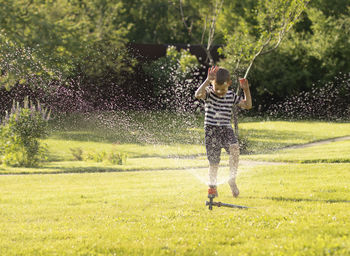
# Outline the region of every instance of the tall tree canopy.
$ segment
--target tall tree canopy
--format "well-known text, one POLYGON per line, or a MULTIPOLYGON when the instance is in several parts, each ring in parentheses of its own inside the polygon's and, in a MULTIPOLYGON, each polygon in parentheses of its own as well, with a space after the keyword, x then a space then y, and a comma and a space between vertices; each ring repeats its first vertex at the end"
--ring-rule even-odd
MULTIPOLYGON (((225 0, 95 0, 58 0, 52 1, 30 0, 0 0, 0 85, 10 87, 19 83, 35 83, 40 79, 45 81, 54 79, 63 81, 68 77, 86 76, 103 78, 110 73, 120 74, 118 79, 122 79, 125 70, 129 70, 130 59, 125 56, 125 45, 129 42, 165 44, 179 43, 190 44, 203 44, 204 49, 208 49, 213 45, 221 45, 226 58, 225 62, 233 71, 236 48, 245 40, 258 49, 263 32, 262 25, 268 26, 268 18, 274 3, 279 4, 302 1, 296 0, 258 0, 231 1, 225 0)), ((318 81, 330 81, 340 72, 347 73, 350 69, 348 58, 350 50, 349 22, 350 12, 348 0, 312 0, 297 22, 289 32, 283 42, 275 52, 258 57, 248 78, 254 83, 253 89, 257 98, 266 98, 272 96, 278 98, 309 88, 318 81)), ((283 17, 281 8, 274 10, 277 18, 283 17)), ((251 57, 252 52, 247 51, 244 57, 251 57)), ((237 72, 244 75, 244 69, 237 72)))

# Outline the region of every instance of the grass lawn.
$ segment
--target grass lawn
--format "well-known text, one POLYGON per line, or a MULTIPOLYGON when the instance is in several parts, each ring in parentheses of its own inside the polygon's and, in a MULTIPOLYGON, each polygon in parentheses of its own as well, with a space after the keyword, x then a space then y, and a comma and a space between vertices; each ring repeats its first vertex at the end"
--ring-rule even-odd
POLYGON ((303 144, 330 138, 341 137, 350 135, 350 123, 310 121, 250 121, 248 119, 240 124, 241 133, 248 137, 250 144, 250 150, 253 154, 272 151, 293 145, 303 144))
MULTIPOLYGON (((207 194, 207 188, 205 184, 207 161, 204 156, 202 118, 188 116, 176 117, 166 113, 120 113, 116 115, 107 113, 53 120, 51 124, 52 130, 50 137, 44 140, 50 152, 49 161, 38 168, 13 168, 0 165, 0 242, 0 255, 350 255, 350 156, 350 141, 343 141, 297 149, 282 149, 286 146, 295 145, 335 137, 350 135, 350 123, 267 121, 245 119, 240 124, 240 131, 249 138, 251 154, 241 156, 242 160, 258 160, 284 162, 276 165, 240 165, 238 182, 241 193, 239 198, 233 199, 227 184, 219 185, 219 201, 248 206, 249 209, 214 208, 211 212, 204 204, 207 194), (107 162, 76 161, 69 149, 79 147, 87 152, 116 151, 129 154, 125 165, 113 165, 107 162)), ((228 168, 222 167, 218 173, 223 173, 228 168)), ((223 155, 223 165, 228 158, 223 155)))
POLYGON ((238 180, 242 195, 237 199, 232 199, 227 185, 219 186, 220 201, 253 207, 245 210, 225 208, 215 208, 211 212, 203 205, 206 198, 206 187, 185 170, 173 170, 153 172, 100 173, 44 175, 28 175, 0 176, 0 255, 217 255, 350 255, 350 187, 348 181, 350 177, 350 164, 293 164, 282 166, 274 166, 254 167, 241 173, 238 180))
MULTIPOLYGON (((119 113, 90 114, 86 116, 72 116, 66 117, 62 120, 57 118, 51 123, 52 131, 51 135, 45 142, 50 148, 51 157, 55 159, 72 160, 69 148, 81 147, 85 150, 114 150, 128 153, 129 157, 168 156, 180 156, 205 154, 204 142, 203 115, 176 115, 164 112, 150 113, 117 112, 119 113)), ((350 123, 344 122, 286 121, 270 121, 245 118, 240 121, 239 127, 241 134, 249 139, 249 150, 252 154, 271 151, 292 145, 302 144, 325 139, 350 135, 350 123)))
POLYGON ((259 160, 267 161, 288 162, 311 163, 329 162, 330 163, 350 163, 350 140, 345 140, 347 141, 342 141, 327 143, 320 145, 315 146, 296 149, 284 149, 268 154, 260 154, 245 156, 241 157, 244 159, 259 160))

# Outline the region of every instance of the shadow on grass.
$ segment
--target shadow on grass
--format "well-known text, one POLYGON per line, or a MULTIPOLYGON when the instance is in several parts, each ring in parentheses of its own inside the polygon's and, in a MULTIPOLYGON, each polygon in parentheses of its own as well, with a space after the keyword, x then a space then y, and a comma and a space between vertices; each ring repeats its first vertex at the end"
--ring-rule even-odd
MULTIPOLYGON (((113 168, 108 168, 90 167, 87 167, 83 168, 44 168, 47 169, 54 169, 59 171, 40 171, 40 169, 37 171, 30 171, 26 172, 26 171, 13 172, 5 173, 7 172, 1 173, 0 171, 0 174, 7 175, 28 175, 49 174, 74 174, 93 173, 97 173, 118 172, 125 172, 125 170, 113 168)), ((126 170, 129 171, 133 171, 131 170, 126 170)), ((135 171, 137 170, 132 170, 135 171)))
POLYGON ((315 202, 334 203, 350 203, 350 200, 338 199, 324 199, 326 200, 321 199, 317 199, 301 198, 291 198, 285 197, 279 196, 281 197, 246 197, 244 198, 251 199, 270 200, 276 201, 291 202, 315 202))
POLYGON ((190 167, 175 167, 153 168, 155 169, 149 168, 145 169, 135 168, 129 168, 125 169, 116 167, 102 167, 90 166, 88 167, 36 167, 37 171, 30 171, 32 170, 24 171, 9 171, 5 169, 0 169, 0 175, 29 175, 52 174, 75 174, 96 173, 119 172, 136 172, 143 171, 141 172, 156 171, 179 170, 185 170, 189 168, 196 169, 207 168, 202 166, 190 167), (51 171, 44 171, 46 170, 53 170, 51 171))
POLYGON ((72 174, 76 173, 77 174, 82 173, 80 174, 87 173, 97 173, 116 172, 139 171, 135 169, 135 170, 129 169, 131 170, 124 170, 120 168, 116 168, 98 167, 72 167, 68 168, 46 167, 36 167, 37 171, 7 171, 4 169, 0 170, 0 175, 28 175, 49 174, 72 174), (46 171, 44 170, 49 170, 47 169, 52 169, 52 171, 46 171))

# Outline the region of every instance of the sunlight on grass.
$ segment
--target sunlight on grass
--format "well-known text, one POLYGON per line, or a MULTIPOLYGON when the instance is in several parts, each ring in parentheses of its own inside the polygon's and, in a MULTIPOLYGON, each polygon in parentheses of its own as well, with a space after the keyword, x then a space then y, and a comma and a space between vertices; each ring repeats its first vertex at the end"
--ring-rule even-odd
MULTIPOLYGON (((98 172, 136 170, 173 169, 200 167, 207 167, 208 163, 205 154, 203 120, 195 116, 190 117, 191 122, 183 116, 168 115, 164 113, 142 113, 132 112, 128 119, 127 125, 137 124, 137 127, 142 127, 139 135, 130 134, 131 129, 127 129, 123 126, 113 126, 109 129, 98 120, 115 122, 122 118, 117 114, 109 113, 91 114, 87 117, 81 116, 71 116, 64 120, 54 121, 50 124, 54 128, 49 138, 41 141, 46 144, 49 151, 49 161, 38 168, 13 168, 1 166, 0 173, 48 173, 71 172, 98 172), (71 150, 79 147, 84 154, 105 152, 126 153, 128 161, 124 164, 114 166, 108 163, 96 163, 84 161, 76 161, 71 150), (148 134, 152 134, 148 137, 159 137, 158 141, 141 139, 148 134)), ((250 155, 242 155, 240 159, 271 161, 298 162, 349 162, 349 145, 345 142, 335 144, 329 147, 323 146, 319 149, 313 148, 301 150, 282 150, 275 152, 274 150, 287 146, 350 134, 350 124, 346 123, 313 122, 299 121, 295 122, 279 121, 255 121, 249 118, 240 123, 240 133, 247 137, 249 142, 248 149, 251 153, 250 155)), ((222 156, 223 161, 227 161, 228 157, 224 152, 222 156)))
POLYGON ((203 145, 172 144, 167 145, 139 144, 116 144, 100 142, 77 141, 73 141, 60 139, 49 139, 51 138, 42 141, 48 146, 50 154, 50 159, 56 160, 74 160, 70 150, 72 148, 81 148, 85 153, 90 152, 103 152, 101 151, 110 152, 121 152, 126 153, 130 157, 148 157, 153 156, 164 157, 193 156, 201 154, 205 154, 205 148, 203 145))
POLYGON ((241 197, 234 200, 230 194, 228 185, 219 186, 220 201, 254 207, 247 210, 220 208, 209 211, 204 205, 207 188, 194 177, 183 171, 136 172, 51 175, 3 176, 0 180, 0 251, 2 255, 35 255, 42 254, 77 255, 81 254, 153 255, 169 254, 222 255, 242 254, 247 255, 268 254, 289 255, 301 250, 306 255, 321 255, 330 251, 338 255, 346 255, 350 253, 350 225, 348 221, 350 217, 349 177, 349 164, 306 164, 300 165, 256 167, 240 174, 238 181, 241 191, 241 197))
POLYGON ((209 255, 293 255, 298 251, 302 255, 350 255, 350 238, 350 202, 349 169, 350 141, 342 141, 300 149, 282 149, 286 146, 305 143, 335 137, 350 135, 350 123, 266 121, 247 120, 240 123, 241 134, 248 137, 250 151, 257 154, 243 155, 237 180, 241 193, 239 198, 233 199, 227 181, 229 170, 227 166, 228 156, 223 153, 219 172, 218 201, 248 206, 247 210, 215 208, 210 212, 204 204, 207 194, 207 162, 204 145, 203 120, 197 117, 176 117, 168 113, 140 113, 132 112, 126 117, 118 113, 98 113, 87 117, 77 116, 53 121, 51 136, 43 141, 47 146, 50 154, 49 161, 37 168, 13 168, 0 166, 0 174, 18 174, 16 175, 0 175, 0 255, 209 255), (127 162, 122 165, 113 165, 107 162, 78 161, 73 158, 70 148, 80 148, 85 152, 119 152, 128 154, 127 162), (248 159, 269 161, 300 162, 305 164, 263 165, 242 160, 248 159), (48 175, 17 175, 22 173, 31 174, 44 173, 48 175))
POLYGON ((290 162, 310 163, 315 162, 327 162, 331 163, 344 162, 350 163, 350 140, 344 141, 332 142, 320 145, 315 146, 296 149, 288 149, 280 150, 270 154, 266 154, 245 156, 241 157, 244 159, 259 160, 271 161, 290 162))
MULTIPOLYGON (((55 128, 48 139, 44 141, 49 147, 53 159, 71 160, 69 148, 80 147, 84 150, 114 150, 126 153, 131 157, 196 155, 205 153, 204 142, 203 116, 184 116, 167 113, 135 112, 119 113, 115 113, 90 113, 87 117, 81 116, 69 116, 62 120, 53 121, 51 126, 55 128)), ((350 135, 350 124, 346 123, 303 121, 255 121, 250 118, 240 120, 240 133, 248 139, 248 151, 252 153, 262 153, 292 145, 302 144, 323 139, 350 135)))
POLYGON ((241 133, 248 137, 250 149, 249 150, 253 153, 259 153, 273 150, 291 145, 302 144, 321 140, 329 138, 340 137, 350 135, 350 123, 321 122, 311 121, 262 121, 260 122, 244 122, 240 123, 241 133))

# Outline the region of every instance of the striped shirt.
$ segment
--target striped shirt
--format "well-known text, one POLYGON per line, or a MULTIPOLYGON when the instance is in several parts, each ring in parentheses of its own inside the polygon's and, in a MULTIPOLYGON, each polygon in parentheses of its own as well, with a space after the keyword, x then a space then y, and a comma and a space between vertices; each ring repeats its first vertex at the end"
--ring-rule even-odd
POLYGON ((205 126, 209 125, 220 126, 227 126, 231 127, 232 109, 234 105, 239 103, 241 99, 238 95, 231 90, 228 90, 226 94, 222 97, 215 95, 212 88, 210 87, 206 89, 205 108, 205 119, 204 124, 205 126))

